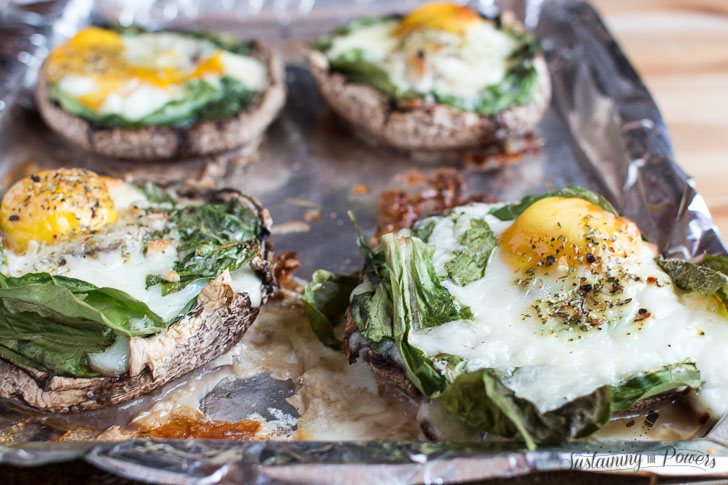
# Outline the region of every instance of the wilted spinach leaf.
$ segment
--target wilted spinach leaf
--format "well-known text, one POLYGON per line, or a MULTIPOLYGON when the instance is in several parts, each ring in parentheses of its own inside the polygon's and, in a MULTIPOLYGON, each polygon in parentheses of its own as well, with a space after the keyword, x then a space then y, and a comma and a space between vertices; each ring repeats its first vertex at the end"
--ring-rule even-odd
POLYGON ((515 219, 534 203, 542 199, 550 197, 575 198, 580 198, 589 202, 607 211, 617 215, 617 211, 614 208, 605 198, 598 194, 587 189, 575 186, 568 186, 562 189, 541 194, 529 195, 525 197, 518 203, 507 204, 503 206, 491 209, 490 214, 501 220, 511 220, 515 219))
POLYGON ((418 238, 424 242, 428 242, 431 235, 437 222, 436 220, 429 220, 425 223, 419 221, 415 223, 411 229, 412 236, 418 238))
POLYGON ((174 270, 179 276, 179 281, 168 281, 156 275, 147 275, 147 288, 161 283, 164 295, 180 290, 193 281, 202 280, 206 282, 216 277, 225 270, 234 271, 249 263, 259 253, 260 223, 257 214, 247 208, 237 199, 233 198, 227 203, 208 204, 174 209, 169 216, 169 225, 177 230, 180 238, 177 247, 178 260, 175 264, 174 270))
MULTIPOLYGON (((712 269, 708 266, 698 265, 683 260, 675 259, 664 259, 659 257, 655 260, 661 268, 669 275, 677 287, 684 291, 690 292, 696 291, 707 297, 716 296, 720 302, 728 306, 728 276, 719 271, 712 269)), ((711 263, 709 258, 709 264, 716 266, 719 261, 714 259, 711 263)))
POLYGON ((353 289, 359 284, 359 274, 349 275, 335 274, 325 270, 316 270, 313 275, 311 282, 306 285, 302 299, 304 304, 309 322, 314 333, 323 344, 335 350, 343 351, 342 343, 336 336, 334 332, 335 325, 342 319, 349 304, 349 298, 353 289))
POLYGON ((657 370, 642 372, 611 386, 612 394, 611 412, 625 411, 638 402, 653 396, 684 386, 696 389, 701 387, 700 373, 693 363, 689 362, 680 363, 661 367, 657 370))
POLYGON ((143 193, 148 200, 153 203, 158 204, 163 204, 167 203, 173 206, 175 205, 175 200, 166 192, 160 188, 155 184, 148 181, 143 183, 137 184, 137 186, 143 193))
POLYGON ((483 278, 490 256, 497 245, 497 241, 495 235, 485 220, 474 218, 470 220, 469 228, 461 237, 459 242, 464 247, 456 252, 453 258, 444 265, 448 275, 453 282, 460 286, 464 286, 472 282, 483 278))
POLYGON ((384 339, 394 339, 392 328, 392 304, 390 295, 384 284, 380 284, 373 291, 363 292, 353 296, 350 309, 353 318, 362 336, 369 340, 371 346, 376 349, 379 343, 384 339))
POLYGON ((586 436, 594 432, 609 419, 613 412, 627 409, 643 399, 666 391, 685 386, 698 389, 700 385, 699 372, 692 363, 681 363, 663 367, 657 370, 643 372, 614 385, 604 385, 588 395, 579 397, 553 410, 542 412, 531 402, 518 396, 504 384, 492 369, 483 369, 458 376, 445 390, 439 399, 443 406, 472 427, 502 436, 523 441, 530 450, 541 444, 555 444, 574 438, 586 436))
POLYGON ((390 233, 382 236, 381 242, 386 258, 387 265, 391 272, 392 293, 394 301, 399 297, 408 317, 408 324, 413 328, 431 327, 455 320, 472 319, 473 315, 469 307, 464 306, 449 293, 441 284, 435 272, 432 259, 434 248, 415 238, 390 233))
POLYGON ((88 376, 99 375, 88 367, 87 358, 88 353, 102 350, 113 343, 116 335, 137 336, 151 335, 167 328, 167 323, 149 309, 146 305, 122 291, 110 288, 100 288, 80 280, 41 273, 32 273, 15 278, 0 274, 0 355, 11 360, 20 356, 25 364, 60 375, 88 376))
POLYGON ((392 323, 393 335, 401 356, 407 368, 407 376, 418 389, 427 397, 438 395, 445 387, 447 383, 424 354, 409 344, 407 339, 410 329, 418 329, 435 326, 454 320, 474 318, 470 308, 462 305, 442 286, 435 272, 432 260, 434 248, 415 238, 390 233, 382 236, 381 245, 385 253, 387 266, 390 270, 392 307, 392 323))
POLYGON ((409 99, 419 97, 416 93, 400 90, 393 84, 385 70, 375 64, 364 59, 363 52, 359 49, 352 49, 338 57, 329 61, 329 66, 332 72, 337 72, 343 74, 351 83, 357 83, 368 84, 389 96, 398 99, 409 99))
POLYGON ((719 272, 725 275, 728 275, 728 256, 714 256, 709 254, 705 254, 700 265, 719 272))
POLYGON ((248 89, 241 82, 229 77, 223 77, 218 88, 204 80, 194 79, 185 84, 185 95, 179 99, 172 100, 150 113, 139 119, 131 120, 117 114, 100 113, 91 109, 64 91, 56 84, 49 87, 49 99, 57 102, 65 111, 90 121, 100 126, 111 127, 134 128, 153 125, 170 126, 176 128, 187 128, 199 120, 223 118, 247 108, 258 93, 248 89))

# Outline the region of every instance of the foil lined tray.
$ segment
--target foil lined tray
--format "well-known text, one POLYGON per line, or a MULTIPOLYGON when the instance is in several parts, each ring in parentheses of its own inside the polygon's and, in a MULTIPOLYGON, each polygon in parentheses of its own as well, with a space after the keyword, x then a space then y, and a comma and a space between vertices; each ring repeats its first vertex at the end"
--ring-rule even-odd
MULTIPOLYGON (((702 198, 694 189, 691 179, 676 163, 665 125, 650 95, 591 6, 581 2, 480 2, 481 9, 512 8, 543 41, 553 83, 553 101, 536 133, 546 141, 542 149, 522 155, 517 163, 494 172, 457 161, 420 160, 362 141, 334 117, 322 101, 302 58, 306 42, 353 16, 411 9, 415 2, 358 1, 348 4, 335 0, 280 2, 225 0, 202 2, 171 0, 98 1, 70 0, 63 2, 21 2, 7 4, 0 16, 0 192, 29 171, 60 165, 84 166, 111 175, 166 181, 190 180, 214 186, 232 186, 257 196, 270 211, 279 230, 272 238, 278 252, 296 250, 302 266, 298 274, 307 279, 317 267, 339 272, 357 270, 360 262, 346 210, 355 212, 362 227, 371 234, 377 220, 377 197, 383 190, 402 187, 405 174, 414 170, 427 176, 445 165, 459 170, 472 194, 488 193, 504 200, 571 184, 582 185, 604 194, 623 214, 636 221, 644 234, 666 255, 694 260, 704 253, 727 254, 702 198), (39 65, 51 47, 88 23, 137 23, 154 28, 172 26, 222 29, 243 38, 260 38, 280 47, 287 60, 288 101, 280 118, 272 125, 255 158, 247 153, 180 161, 138 164, 93 156, 66 145, 44 126, 33 107, 30 94, 39 65), (311 207, 319 212, 321 220, 304 220, 311 207)), ((569 469, 684 476, 728 476, 728 424, 721 420, 705 439, 686 442, 581 442, 529 452, 514 444, 495 443, 357 442, 297 442, 131 441, 120 443, 27 443, 0 448, 0 464, 37 465, 81 458, 98 467, 124 477, 158 483, 296 482, 399 483, 446 483, 569 469)), ((119 420, 125 417, 117 411, 93 414, 93 419, 119 420)), ((47 439, 42 429, 27 439, 47 439)), ((20 418, 4 414, 1 424, 20 418)))

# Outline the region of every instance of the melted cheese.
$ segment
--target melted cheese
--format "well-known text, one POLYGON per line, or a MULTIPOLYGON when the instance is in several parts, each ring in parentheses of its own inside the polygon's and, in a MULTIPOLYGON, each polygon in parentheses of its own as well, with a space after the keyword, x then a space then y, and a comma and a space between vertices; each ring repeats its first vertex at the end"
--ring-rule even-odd
MULTIPOLYGON (((467 371, 491 367, 501 373, 504 383, 519 395, 532 401, 543 411, 555 408, 567 401, 591 392, 602 385, 615 383, 638 372, 688 360, 695 362, 704 383, 698 398, 718 415, 728 411, 728 354, 724 351, 728 336, 728 324, 711 300, 675 291, 668 276, 654 262, 655 251, 645 244, 639 254, 621 261, 619 270, 640 279, 622 279, 623 292, 606 297, 621 303, 601 312, 604 323, 584 331, 554 323, 553 319, 540 320, 533 305, 538 301, 543 302, 570 288, 572 280, 600 277, 586 267, 578 268, 570 275, 556 267, 530 280, 523 280, 504 257, 502 248, 495 249, 483 278, 461 288, 447 279, 442 283, 453 296, 472 309, 475 317, 473 321, 455 321, 427 329, 412 329, 408 341, 432 358, 444 352, 467 359, 467 371), (647 318, 639 319, 645 309, 649 314, 647 318), (656 278, 656 283, 648 283, 648 277, 656 278)), ((512 223, 487 215, 490 205, 477 204, 456 210, 465 214, 455 223, 449 218, 439 219, 428 242, 435 246, 434 263, 438 274, 445 275, 444 265, 460 247, 458 237, 468 226, 470 217, 484 217, 496 234, 501 235, 512 223)))
POLYGON ((468 105, 473 105, 480 96, 482 90, 503 80, 508 65, 507 60, 517 44, 512 37, 500 30, 490 21, 477 17, 461 24, 458 30, 438 28, 439 23, 431 26, 424 25, 406 29, 403 35, 397 33, 400 23, 395 20, 385 21, 358 28, 350 33, 334 37, 332 47, 325 53, 330 59, 334 59, 356 48, 366 61, 374 63, 385 71, 394 85, 403 92, 412 90, 422 93, 435 93, 460 97, 468 105))
POLYGON ((345 35, 337 36, 333 38, 333 42, 331 48, 326 52, 329 58, 334 59, 345 53, 354 49, 361 51, 365 59, 371 62, 380 62, 386 59, 397 47, 398 40, 394 33, 398 25, 397 20, 390 20, 372 24, 374 25, 359 28, 345 35))

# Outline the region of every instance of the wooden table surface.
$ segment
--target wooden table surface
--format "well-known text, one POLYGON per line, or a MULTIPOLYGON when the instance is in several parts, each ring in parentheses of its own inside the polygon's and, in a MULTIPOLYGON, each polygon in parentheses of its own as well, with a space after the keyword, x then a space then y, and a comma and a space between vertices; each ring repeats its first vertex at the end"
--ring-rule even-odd
POLYGON ((697 189, 705 198, 724 240, 728 240, 728 0, 591 0, 651 92, 666 122, 672 139, 677 160, 686 171, 695 178, 697 189))

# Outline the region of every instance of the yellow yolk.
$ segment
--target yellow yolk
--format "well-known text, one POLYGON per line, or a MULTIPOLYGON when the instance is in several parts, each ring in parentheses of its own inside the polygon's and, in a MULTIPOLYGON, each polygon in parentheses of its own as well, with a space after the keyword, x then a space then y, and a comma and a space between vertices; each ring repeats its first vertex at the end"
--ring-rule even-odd
POLYGON ((3 241, 6 247, 16 253, 21 253, 26 250, 30 241, 49 244, 70 238, 78 234, 89 233, 117 220, 118 216, 105 182, 95 173, 82 169, 60 169, 41 172, 19 181, 10 188, 3 198, 0 207, 0 227, 3 233, 3 241))
POLYGON ((463 34, 467 26, 476 21, 482 21, 481 16, 475 11, 467 7, 455 5, 455 4, 444 2, 442 3, 434 3, 425 5, 413 11, 404 18, 396 30, 396 34, 403 35, 416 30, 425 29, 441 30, 461 35, 463 34))
POLYGON ((572 268, 581 265, 602 264, 616 258, 628 258, 638 253, 642 244, 640 231, 632 221, 615 215, 585 200, 577 198, 550 197, 539 200, 526 209, 502 235, 499 244, 510 263, 519 268, 526 269, 533 269, 555 265, 572 268))
POLYGON ((124 57, 125 46, 123 37, 118 33, 96 27, 90 27, 80 32, 66 43, 55 49, 49 57, 46 67, 46 75, 51 82, 56 82, 66 75, 79 75, 92 79, 97 87, 93 92, 80 96, 77 100, 93 110, 99 109, 110 94, 117 93, 123 95, 137 83, 145 83, 160 88, 183 84, 193 79, 197 79, 209 74, 224 74, 224 66, 221 55, 223 51, 218 51, 210 56, 202 59, 191 72, 184 72, 179 69, 167 67, 153 67, 134 64, 124 57))

